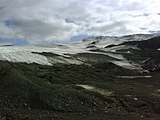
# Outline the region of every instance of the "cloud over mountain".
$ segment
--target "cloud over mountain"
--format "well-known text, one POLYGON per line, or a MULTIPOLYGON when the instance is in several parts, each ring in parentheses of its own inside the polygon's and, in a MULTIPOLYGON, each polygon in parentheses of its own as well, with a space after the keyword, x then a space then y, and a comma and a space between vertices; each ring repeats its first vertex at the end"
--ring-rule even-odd
POLYGON ((160 14, 159 1, 157 0, 148 0, 144 1, 140 0, 132 0, 128 1, 124 0, 94 0, 90 1, 82 0, 36 0, 0 0, 0 39, 5 39, 8 41, 13 41, 19 39, 26 40, 29 44, 44 43, 48 43, 58 41, 69 41, 71 37, 82 35, 120 35, 138 33, 148 33, 148 31, 160 31, 160 23, 159 21, 160 17, 159 12, 160 14))

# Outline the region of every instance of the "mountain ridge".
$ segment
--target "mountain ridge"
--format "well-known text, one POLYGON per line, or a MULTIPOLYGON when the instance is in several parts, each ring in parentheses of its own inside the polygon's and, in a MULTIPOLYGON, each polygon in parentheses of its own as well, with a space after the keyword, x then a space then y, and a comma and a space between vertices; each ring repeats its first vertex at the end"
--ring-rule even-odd
MULTIPOLYGON (((69 54, 88 53, 96 53, 96 51, 97 50, 101 50, 103 51, 103 48, 106 47, 107 44, 111 45, 113 44, 117 44, 117 45, 124 42, 129 41, 144 40, 154 37, 151 35, 147 35, 140 34, 136 35, 131 35, 119 37, 101 37, 91 38, 74 43, 58 45, 42 46, 43 45, 35 46, 10 46, 4 47, 6 46, 0 47, 0 60, 4 60, 14 62, 20 62, 33 63, 33 62, 44 65, 51 65, 55 63, 66 63, 64 62, 71 64, 81 64, 83 63, 81 59, 80 61, 76 58, 72 58, 74 57, 69 55, 69 54), (57 58, 53 58, 56 59, 52 64, 51 55, 48 59, 47 56, 46 56, 38 54, 33 54, 34 52, 41 53, 46 52, 56 54, 58 54, 57 58), (65 55, 68 54, 68 56, 65 55)), ((104 54, 104 52, 98 52, 97 53, 98 54, 104 54)))

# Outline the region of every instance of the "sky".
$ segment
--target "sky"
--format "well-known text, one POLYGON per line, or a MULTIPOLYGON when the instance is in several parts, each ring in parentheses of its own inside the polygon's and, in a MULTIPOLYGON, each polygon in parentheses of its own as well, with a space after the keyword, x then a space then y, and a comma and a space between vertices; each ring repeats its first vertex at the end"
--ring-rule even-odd
POLYGON ((160 31, 160 6, 159 8, 160 0, 0 0, 0 44, 6 43, 23 45, 24 44, 47 44, 63 42, 77 41, 77 40, 91 36, 118 36, 132 34, 137 34, 141 33, 144 34, 160 31))

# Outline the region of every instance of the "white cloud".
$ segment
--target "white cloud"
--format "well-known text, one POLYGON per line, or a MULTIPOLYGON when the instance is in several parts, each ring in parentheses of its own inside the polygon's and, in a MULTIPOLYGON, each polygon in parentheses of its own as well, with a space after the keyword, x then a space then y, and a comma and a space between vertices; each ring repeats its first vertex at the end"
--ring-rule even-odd
POLYGON ((62 41, 69 40, 71 37, 82 34, 91 35, 120 35, 136 33, 146 33, 150 31, 160 30, 160 25, 159 21, 160 15, 157 14, 160 13, 159 2, 158 0, 128 0, 130 1, 122 0, 62 0, 4 0, 0 0, 0 38, 7 39, 25 39, 30 43, 34 43, 56 41, 62 41), (6 20, 14 22, 11 25, 7 26, 5 24, 6 20), (145 28, 147 29, 140 29, 145 28))

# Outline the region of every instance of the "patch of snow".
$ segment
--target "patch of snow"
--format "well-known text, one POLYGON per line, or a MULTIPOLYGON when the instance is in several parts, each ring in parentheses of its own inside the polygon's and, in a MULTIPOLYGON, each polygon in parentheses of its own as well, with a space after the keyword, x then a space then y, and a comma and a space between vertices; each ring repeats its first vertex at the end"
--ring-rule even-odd
MULTIPOLYGON (((116 46, 109 48, 105 48, 102 50, 106 51, 110 51, 114 53, 126 53, 124 52, 116 52, 119 50, 125 50, 129 49, 140 50, 138 47, 134 46, 132 46, 120 45, 121 46, 116 46)), ((128 52, 130 52, 129 50, 128 52)))
POLYGON ((132 98, 136 101, 139 99, 137 98, 132 98))
POLYGON ((107 90, 99 88, 93 87, 95 86, 87 85, 75 85, 81 87, 87 90, 98 93, 105 96, 109 96, 113 95, 113 92, 111 92, 107 90))
POLYGON ((81 87, 87 90, 91 90, 95 89, 95 87, 88 85, 75 85, 81 87))
POLYGON ((157 89, 157 92, 160 92, 160 89, 157 89))
POLYGON ((16 48, 12 47, 1 47, 0 50, 0 60, 8 61, 13 62, 18 62, 31 63, 35 62, 36 63, 44 65, 51 65, 53 64, 49 63, 48 59, 44 56, 36 54, 34 54, 21 48, 19 49, 15 47, 16 48))
POLYGON ((68 58, 60 56, 56 57, 52 58, 54 57, 48 57, 49 62, 53 64, 59 63, 66 64, 76 64, 79 65, 84 63, 80 61, 75 59, 72 59, 68 57, 68 58))
POLYGON ((116 76, 119 78, 125 78, 129 79, 140 78, 151 78, 153 76, 116 76))
POLYGON ((135 70, 133 69, 138 70, 140 69, 140 66, 138 65, 134 65, 129 62, 130 61, 124 60, 122 61, 112 61, 113 63, 119 66, 123 67, 127 69, 132 69, 135 70))
MULTIPOLYGON (((46 47, 30 46, 11 46, 9 47, 0 47, 0 60, 14 62, 18 62, 33 63, 33 62, 44 65, 52 65, 52 64, 48 59, 48 58, 42 55, 33 53, 31 52, 36 52, 40 53, 45 52, 49 52, 61 55, 62 56, 64 56, 64 59, 70 63, 74 63, 74 61, 75 61, 75 65, 76 63, 80 64, 81 63, 77 63, 79 62, 75 60, 71 60, 66 58, 67 56, 63 54, 75 54, 80 52, 84 52, 84 50, 80 49, 72 48, 66 49, 62 49, 58 47, 52 47, 54 48, 48 47, 50 48, 46 47)), ((61 59, 57 59, 57 63, 58 61, 59 60, 63 60, 61 59)))
POLYGON ((106 52, 108 53, 104 53, 109 56, 120 60, 124 60, 125 58, 124 59, 123 55, 119 54, 115 54, 110 52, 106 52))

